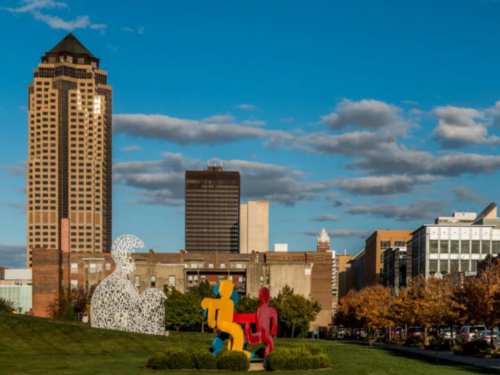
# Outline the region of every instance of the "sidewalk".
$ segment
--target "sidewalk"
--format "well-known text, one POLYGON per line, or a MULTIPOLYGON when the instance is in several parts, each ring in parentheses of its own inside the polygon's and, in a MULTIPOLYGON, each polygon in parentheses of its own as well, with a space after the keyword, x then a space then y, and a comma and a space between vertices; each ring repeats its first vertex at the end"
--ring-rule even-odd
POLYGON ((397 352, 410 354, 427 358, 436 360, 440 360, 455 363, 463 364, 477 367, 490 370, 495 370, 500 372, 500 359, 494 359, 480 358, 453 354, 451 351, 443 351, 425 350, 417 348, 390 344, 382 344, 378 343, 373 346, 375 347, 397 352))

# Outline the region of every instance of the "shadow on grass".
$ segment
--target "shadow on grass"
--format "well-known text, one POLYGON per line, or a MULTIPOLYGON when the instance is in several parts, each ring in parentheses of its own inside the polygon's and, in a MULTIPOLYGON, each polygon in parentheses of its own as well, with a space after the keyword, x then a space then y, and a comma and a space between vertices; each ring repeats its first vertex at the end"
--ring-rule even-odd
POLYGON ((457 369, 475 373, 478 374, 494 374, 498 375, 499 371, 496 369, 490 369, 486 368, 462 363, 456 362, 450 359, 432 357, 419 353, 402 351, 394 348, 383 347, 379 346, 371 346, 363 342, 349 341, 349 345, 350 344, 360 345, 368 348, 376 350, 381 350, 387 353, 392 356, 400 358, 410 358, 438 366, 443 366, 452 367, 457 369))

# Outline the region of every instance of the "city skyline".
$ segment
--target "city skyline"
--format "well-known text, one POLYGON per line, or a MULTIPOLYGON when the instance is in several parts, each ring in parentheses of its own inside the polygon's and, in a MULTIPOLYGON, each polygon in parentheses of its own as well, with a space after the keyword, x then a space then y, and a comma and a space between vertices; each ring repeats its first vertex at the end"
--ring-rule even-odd
POLYGON ((288 7, 258 3, 220 8, 199 3, 200 14, 192 14, 182 5, 163 10, 168 21, 143 8, 131 15, 119 9, 109 20, 87 2, 63 2, 6 1, 0 13, 0 29, 16 35, 6 40, 3 70, 9 73, 0 95, 1 140, 0 149, 2 184, 0 266, 24 253, 25 222, 24 165, 27 154, 26 86, 40 57, 70 30, 100 59, 113 87, 114 159, 113 235, 130 232, 146 239, 146 246, 161 251, 175 251, 184 247, 183 176, 186 169, 204 169, 210 160, 220 160, 226 170, 238 170, 242 177, 242 200, 270 199, 270 243, 287 242, 292 250, 314 249, 314 237, 323 226, 329 230, 334 250, 357 252, 370 232, 378 228, 410 229, 454 210, 477 211, 489 201, 497 201, 495 184, 499 178, 500 108, 499 78, 494 75, 500 54, 490 48, 495 37, 500 5, 493 2, 453 2, 454 7, 434 6, 429 14, 430 2, 420 2, 420 6, 372 8, 365 14, 343 4, 335 14, 321 14, 325 1, 306 9, 291 1, 288 7), (411 14, 427 18, 428 28, 423 32, 411 23, 403 24, 398 20, 411 14), (438 19, 445 11, 450 19, 445 28, 438 19), (201 21, 191 28, 182 26, 182 20, 201 21), (463 29, 464 20, 475 30, 463 29), (397 26, 399 35, 392 34, 391 26, 397 26), (341 19, 350 14, 351 25, 341 19), (238 24, 232 24, 230 16, 238 18, 238 24))

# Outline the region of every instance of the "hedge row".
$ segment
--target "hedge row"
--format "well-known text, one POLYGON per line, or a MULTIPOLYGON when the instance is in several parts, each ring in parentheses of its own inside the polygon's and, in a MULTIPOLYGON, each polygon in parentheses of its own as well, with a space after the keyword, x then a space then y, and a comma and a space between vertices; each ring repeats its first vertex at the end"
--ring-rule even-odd
POLYGON ((312 347, 301 347, 299 348, 289 348, 278 349, 272 352, 266 359, 264 363, 265 369, 269 371, 280 370, 301 370, 326 368, 330 367, 330 361, 328 356, 312 347))
POLYGON ((238 352, 225 352, 215 358, 211 353, 203 351, 197 351, 193 352, 189 351, 172 349, 164 352, 158 352, 147 360, 146 367, 153 369, 219 369, 237 371, 244 371, 249 369, 249 362, 244 353, 238 352))

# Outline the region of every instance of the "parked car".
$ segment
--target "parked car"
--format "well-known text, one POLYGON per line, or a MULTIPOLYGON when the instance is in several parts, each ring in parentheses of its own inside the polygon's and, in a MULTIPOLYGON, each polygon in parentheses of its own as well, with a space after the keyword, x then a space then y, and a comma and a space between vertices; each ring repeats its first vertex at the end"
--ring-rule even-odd
POLYGON ((498 331, 494 330, 485 330, 480 333, 478 338, 481 340, 485 341, 489 344, 496 343, 498 339, 498 331))
POLYGON ((486 327, 483 325, 477 325, 469 326, 471 325, 466 325, 461 328, 458 338, 459 341, 464 342, 469 342, 475 339, 478 339, 483 332, 486 331, 486 327))
POLYGON ((410 327, 408 328, 407 337, 410 338, 418 338, 422 336, 423 336, 423 328, 419 327, 410 327))

